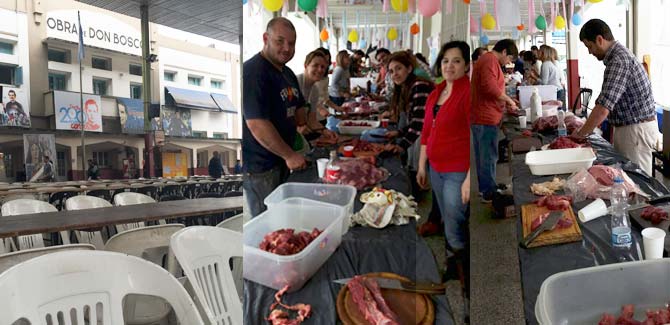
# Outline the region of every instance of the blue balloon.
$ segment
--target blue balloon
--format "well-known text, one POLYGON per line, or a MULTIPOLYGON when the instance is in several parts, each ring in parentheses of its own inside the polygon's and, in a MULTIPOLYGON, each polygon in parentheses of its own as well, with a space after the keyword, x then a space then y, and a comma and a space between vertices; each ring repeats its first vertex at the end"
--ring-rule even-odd
POLYGON ((480 38, 480 42, 482 46, 484 46, 488 45, 489 41, 489 39, 487 35, 482 35, 480 38))
POLYGON ((242 0, 242 4, 244 5, 247 4, 248 0, 242 0))
POLYGON ((580 25, 582 22, 582 18, 578 13, 574 13, 572 17, 572 21, 573 25, 580 25))
POLYGON ((512 39, 518 39, 520 35, 518 29, 517 31, 516 29, 512 31, 512 39))
POLYGON ((365 49, 367 45, 367 43, 365 39, 361 39, 360 41, 359 39, 358 45, 359 43, 359 48, 361 49, 365 49))

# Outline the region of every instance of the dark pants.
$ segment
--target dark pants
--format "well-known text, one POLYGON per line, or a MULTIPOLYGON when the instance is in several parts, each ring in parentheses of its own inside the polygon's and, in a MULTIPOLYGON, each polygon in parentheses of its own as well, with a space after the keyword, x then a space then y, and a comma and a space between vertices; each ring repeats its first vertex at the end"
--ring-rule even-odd
POLYGON ((289 170, 283 163, 281 166, 277 166, 267 171, 259 173, 245 173, 244 178, 243 187, 245 191, 245 198, 247 201, 249 209, 249 213, 253 219, 257 216, 267 209, 267 208, 263 202, 266 197, 280 185, 286 181, 289 175, 289 170))

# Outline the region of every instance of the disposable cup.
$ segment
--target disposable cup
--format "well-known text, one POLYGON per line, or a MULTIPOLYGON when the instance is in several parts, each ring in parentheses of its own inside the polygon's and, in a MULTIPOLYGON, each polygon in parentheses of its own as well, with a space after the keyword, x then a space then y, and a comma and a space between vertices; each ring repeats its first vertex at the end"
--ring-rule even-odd
POLYGON ((389 122, 391 120, 387 119, 382 119, 381 122, 381 127, 384 128, 388 128, 389 122))
POLYGON ((321 158, 317 160, 317 166, 318 176, 319 178, 323 178, 324 176, 326 167, 329 160, 330 159, 325 158, 321 158))
POLYGON ((584 223, 589 221, 607 214, 608 210, 605 202, 601 199, 596 199, 591 203, 583 208, 578 212, 578 216, 581 222, 584 223))
POLYGON ((655 259, 659 259, 663 257, 664 239, 666 235, 665 231, 659 228, 650 227, 642 230, 643 243, 644 249, 645 260, 655 259))
POLYGON ((353 151, 354 147, 352 146, 344 146, 343 151, 344 156, 347 157, 352 157, 354 156, 353 151))
POLYGON ((527 126, 527 120, 526 116, 519 116, 519 120, 520 126, 521 129, 525 129, 527 126))

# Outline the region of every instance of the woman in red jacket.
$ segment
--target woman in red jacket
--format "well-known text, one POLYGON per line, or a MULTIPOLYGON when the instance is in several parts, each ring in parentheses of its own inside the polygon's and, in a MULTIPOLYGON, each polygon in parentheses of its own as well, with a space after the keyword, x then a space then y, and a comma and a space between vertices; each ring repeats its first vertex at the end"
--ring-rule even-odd
POLYGON ((417 183, 424 188, 428 187, 429 177, 444 221, 447 242, 457 257, 467 258, 468 236, 468 219, 467 210, 470 193, 470 178, 469 174, 470 162, 470 81, 467 74, 469 67, 469 46, 463 41, 453 41, 445 44, 438 55, 436 68, 438 76, 443 76, 444 80, 429 96, 426 101, 424 122, 421 137, 421 146, 417 178, 417 183))

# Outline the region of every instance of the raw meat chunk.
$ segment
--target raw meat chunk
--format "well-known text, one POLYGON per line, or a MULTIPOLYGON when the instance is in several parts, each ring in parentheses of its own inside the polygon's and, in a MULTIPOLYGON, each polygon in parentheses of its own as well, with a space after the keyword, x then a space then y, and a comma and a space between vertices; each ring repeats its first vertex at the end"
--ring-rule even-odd
POLYGON ((660 224, 663 220, 668 220, 668 213, 664 210, 663 209, 652 206, 648 206, 642 211, 641 216, 643 219, 648 220, 654 225, 656 225, 660 224))
MULTIPOLYGON (((385 314, 380 307, 374 295, 371 291, 365 284, 366 279, 361 276, 355 276, 352 280, 347 283, 347 286, 350 291, 353 300, 366 320, 371 324, 378 325, 399 325, 399 322, 393 318, 396 314, 390 315, 385 314)), ((383 300, 380 292, 378 298, 383 300)))
POLYGON ((537 206, 542 206, 546 207, 550 210, 568 210, 571 206, 572 200, 572 196, 562 195, 549 195, 541 198, 535 201, 537 206))
POLYGON ((270 321, 272 325, 299 325, 307 318, 311 315, 311 305, 300 303, 292 305, 286 305, 281 303, 281 296, 289 289, 288 285, 279 290, 275 295, 275 302, 270 306, 271 314, 265 319, 270 321), (278 305, 286 309, 296 311, 298 314, 295 319, 289 319, 289 313, 280 309, 275 309, 278 305))
POLYGON ((295 234, 295 229, 282 229, 268 233, 264 237, 263 241, 259 244, 259 248, 262 250, 279 255, 293 255, 300 252, 319 235, 323 231, 316 228, 314 228, 311 233, 305 231, 295 234))

